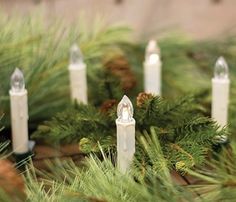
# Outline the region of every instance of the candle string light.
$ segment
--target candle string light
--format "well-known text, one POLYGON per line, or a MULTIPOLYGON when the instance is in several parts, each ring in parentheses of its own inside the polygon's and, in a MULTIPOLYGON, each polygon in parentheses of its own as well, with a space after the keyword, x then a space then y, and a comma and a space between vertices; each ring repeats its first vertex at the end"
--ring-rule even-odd
POLYGON ((155 40, 150 40, 146 48, 145 58, 144 65, 144 84, 145 92, 147 93, 151 93, 157 95, 161 95, 161 65, 162 65, 160 57, 160 50, 155 40))
POLYGON ((85 104, 87 104, 87 82, 86 69, 86 65, 83 60, 83 56, 81 51, 77 44, 73 44, 70 50, 70 62, 69 69, 70 81, 71 97, 72 101, 81 102, 85 104))
MULTIPOLYGON (((214 69, 214 77, 212 80, 212 117, 219 125, 222 128, 227 125, 228 116, 228 112, 229 92, 229 87, 230 83, 228 70, 228 66, 224 58, 222 56, 217 59, 214 69)), ((223 142, 227 141, 227 137, 217 137, 219 141, 220 142, 224 141, 223 142)))
POLYGON ((9 92, 10 96, 11 108, 11 114, 12 134, 12 138, 13 152, 17 154, 23 154, 28 152, 29 151, 28 130, 28 106, 27 95, 27 91, 25 88, 24 76, 20 69, 16 68, 11 77, 11 88, 9 92))
POLYGON ((117 131, 117 161, 118 167, 122 173, 126 173, 128 170, 132 162, 135 151, 135 121, 133 117, 133 106, 129 98, 125 95, 124 95, 117 108, 117 114, 118 118, 116 119, 117 131))

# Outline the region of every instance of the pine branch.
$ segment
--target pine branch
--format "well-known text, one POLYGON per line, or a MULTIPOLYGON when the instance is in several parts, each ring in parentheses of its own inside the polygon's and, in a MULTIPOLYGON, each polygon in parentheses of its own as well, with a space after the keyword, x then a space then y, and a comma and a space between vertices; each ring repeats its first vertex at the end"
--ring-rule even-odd
MULTIPOLYGON (((29 121, 30 127, 34 128, 38 123, 52 117, 55 113, 63 110, 70 103, 68 74, 67 70, 70 46, 75 42, 79 44, 85 57, 84 59, 88 67, 89 84, 88 89, 89 91, 100 84, 100 79, 91 83, 92 75, 97 73, 92 71, 102 64, 102 59, 107 52, 112 52, 118 48, 120 43, 128 42, 129 28, 122 26, 109 26, 108 28, 102 20, 96 20, 87 27, 83 26, 85 19, 77 21, 77 23, 70 27, 66 26, 62 20, 49 22, 51 24, 46 26, 42 15, 29 15, 22 18, 15 16, 6 18, 5 14, 1 12, 0 25, 0 40, 1 44, 0 51, 0 80, 1 78, 0 91, 1 95, 0 102, 2 107, 1 109, 5 114, 4 124, 7 130, 10 124, 9 99, 9 82, 10 76, 15 67, 20 67, 24 73, 29 99, 29 121)), ((90 103, 96 103, 96 99, 101 95, 95 91, 90 103)))
MULTIPOLYGON (((119 171, 112 163, 111 159, 105 157, 101 160, 93 155, 85 159, 83 168, 77 167, 73 162, 69 161, 66 162, 58 161, 49 164, 49 168, 54 172, 53 176, 49 173, 40 173, 41 181, 39 182, 35 177, 35 171, 33 167, 28 171, 27 175, 28 197, 30 201, 39 198, 45 201, 53 200, 56 201, 76 201, 80 200, 93 201, 134 201, 132 202, 141 201, 178 201, 182 199, 187 199, 188 191, 184 191, 179 187, 175 186, 169 178, 168 169, 163 167, 163 172, 157 175, 156 171, 150 169, 147 172, 146 180, 137 182, 134 178, 133 174, 135 170, 131 170, 129 174, 125 175, 119 172, 119 171), (51 192, 45 192, 45 188, 47 188, 50 187, 51 192)), ((150 141, 142 143, 155 144, 158 142, 153 142, 150 138, 150 141)), ((160 158, 164 160, 163 156, 158 152, 160 158)), ((154 146, 158 150, 158 144, 154 146)))
MULTIPOLYGON (((214 138, 218 135, 225 135, 227 134, 225 129, 219 131, 219 127, 211 120, 198 114, 193 114, 196 110, 194 106, 194 101, 191 96, 170 102, 164 100, 159 97, 152 96, 146 98, 143 103, 139 104, 134 110, 135 114, 137 133, 137 138, 145 131, 149 132, 152 126, 159 140, 165 156, 170 165, 175 169, 176 168, 175 164, 179 162, 184 162, 187 168, 203 163, 206 156, 214 143, 214 138)), ((101 144, 104 151, 116 150, 116 139, 115 132, 116 128, 115 124, 116 114, 116 110, 114 106, 107 114, 103 114, 97 109, 93 107, 84 105, 79 105, 76 109, 71 108, 57 115, 50 121, 46 122, 40 126, 34 135, 35 138, 40 138, 50 143, 79 143, 82 151, 86 153, 99 151, 98 141, 101 144)), ((140 161, 145 162, 146 158, 141 150, 139 151, 140 161)), ((141 148, 137 145, 137 151, 141 148)))
POLYGON ((195 185, 190 187, 192 189, 196 191, 201 194, 201 200, 212 201, 210 200, 221 201, 234 201, 236 196, 235 194, 236 176, 235 157, 236 159, 235 146, 235 142, 231 142, 232 149, 229 144, 227 147, 223 148, 223 151, 219 154, 214 154, 216 158, 212 158, 207 164, 207 166, 201 167, 195 171, 189 170, 188 169, 188 173, 197 178, 200 179, 199 183, 195 185))
POLYGON ((99 137, 108 135, 110 130, 108 125, 106 124, 104 116, 91 106, 84 105, 80 104, 75 108, 69 108, 64 112, 60 113, 53 117, 51 121, 45 122, 44 124, 39 126, 38 131, 35 132, 33 136, 35 138, 39 138, 43 139, 48 142, 55 143, 60 143, 65 144, 63 143, 79 142, 79 140, 85 137, 88 137, 92 139, 97 139, 99 137))

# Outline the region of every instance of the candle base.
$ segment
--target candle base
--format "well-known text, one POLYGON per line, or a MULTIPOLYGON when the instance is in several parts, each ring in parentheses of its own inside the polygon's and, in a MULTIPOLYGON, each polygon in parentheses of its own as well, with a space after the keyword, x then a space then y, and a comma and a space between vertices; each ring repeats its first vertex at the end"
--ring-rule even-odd
POLYGON ((25 166, 29 163, 30 160, 34 155, 33 149, 35 145, 35 141, 29 141, 28 148, 29 146, 29 150, 27 152, 23 153, 13 153, 13 156, 17 165, 16 165, 18 169, 23 170, 25 170, 25 166))
POLYGON ((227 136, 222 136, 220 137, 216 137, 216 139, 215 143, 212 147, 212 148, 215 153, 214 155, 213 153, 214 158, 218 159, 216 158, 218 158, 217 155, 219 153, 224 149, 227 149, 229 147, 230 143, 230 142, 227 136))
POLYGON ((20 153, 13 153, 14 159, 15 157, 15 162, 18 164, 22 164, 29 161, 29 157, 33 156, 33 152, 31 151, 27 151, 29 152, 22 153, 18 154, 20 153))
POLYGON ((215 139, 215 143, 218 144, 224 145, 229 143, 229 140, 227 136, 223 135, 224 136, 216 136, 215 139))

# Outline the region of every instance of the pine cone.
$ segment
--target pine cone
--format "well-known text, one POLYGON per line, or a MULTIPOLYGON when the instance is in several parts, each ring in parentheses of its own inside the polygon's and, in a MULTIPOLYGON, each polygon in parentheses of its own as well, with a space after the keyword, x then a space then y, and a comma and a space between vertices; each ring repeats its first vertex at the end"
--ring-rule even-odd
POLYGON ((24 190, 25 188, 23 179, 14 166, 10 161, 2 159, 1 161, 0 159, 0 187, 11 199, 15 201, 19 201, 24 200, 26 196, 25 195, 24 190))
POLYGON ((104 101, 100 108, 101 112, 106 114, 107 113, 114 107, 117 106, 118 102, 118 101, 114 99, 112 99, 104 101))
POLYGON ((140 107, 146 102, 144 101, 148 101, 146 100, 153 98, 153 95, 149 93, 142 92, 138 94, 137 99, 137 106, 140 107))
POLYGON ((122 88, 125 92, 126 92, 134 88, 135 87, 137 82, 134 74, 131 70, 130 66, 127 60, 124 56, 116 56, 111 59, 107 61, 106 61, 104 65, 107 70, 108 71, 113 75, 119 78, 122 88))
POLYGON ((193 59, 197 61, 199 60, 203 60, 206 59, 206 54, 203 52, 198 52, 188 51, 187 54, 188 57, 193 59))

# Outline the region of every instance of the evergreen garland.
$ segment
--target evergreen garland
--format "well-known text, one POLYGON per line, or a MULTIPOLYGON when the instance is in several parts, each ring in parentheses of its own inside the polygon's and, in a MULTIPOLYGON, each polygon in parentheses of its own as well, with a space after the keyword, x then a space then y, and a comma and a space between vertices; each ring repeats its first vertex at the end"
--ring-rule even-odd
MULTIPOLYGON (((235 142, 231 142, 231 147, 211 156, 211 151, 216 142, 216 137, 231 134, 225 128, 220 130, 218 125, 210 119, 210 81, 215 60, 220 55, 225 56, 231 67, 235 67, 235 39, 231 37, 223 41, 194 42, 180 38, 166 38, 160 42, 163 64, 163 95, 171 101, 148 94, 142 93, 137 97, 137 102, 134 106, 136 125, 136 152, 134 161, 129 175, 123 175, 116 168, 115 161, 116 153, 116 104, 124 93, 130 95, 133 102, 136 94, 142 91, 143 78, 142 65, 144 54, 144 44, 131 44, 127 39, 128 27, 113 27, 105 28, 96 22, 89 31, 84 27, 79 31, 73 28, 68 30, 68 36, 56 25, 46 30, 40 18, 10 19, 2 15, 0 21, 0 33, 1 95, 1 110, 6 114, 4 119, 5 127, 9 128, 9 99, 8 94, 10 74, 15 66, 19 66, 23 68, 29 93, 30 117, 30 126, 34 128, 41 120, 50 119, 39 126, 33 137, 38 140, 42 140, 52 145, 61 145, 69 143, 78 143, 82 152, 89 154, 85 160, 82 168, 78 167, 72 162, 57 161, 56 165, 49 163, 54 175, 40 171, 36 174, 45 180, 37 179, 34 167, 30 167, 25 174, 27 189, 27 200, 32 201, 162 201, 186 201, 193 197, 195 201, 235 201, 236 168, 234 164, 236 156, 235 142), (69 95, 67 74, 68 54, 69 47, 75 41, 79 42, 84 53, 88 68, 89 98, 91 105, 79 105, 69 106, 69 95), (184 187, 173 183, 170 172, 173 168, 182 174, 191 175, 202 181, 194 186, 184 187), (198 92, 191 96, 182 97, 189 91, 198 92), (180 99, 175 98, 182 95, 180 99)), ((230 68, 230 76, 232 81, 229 130, 235 133, 236 94, 235 90, 235 68, 230 68)), ((1 144, 0 152, 8 144, 1 144)), ((0 192, 0 199, 5 198, 4 193, 0 192)))
MULTIPOLYGON (((220 130, 212 120, 197 113, 192 95, 170 102, 159 97, 143 93, 140 93, 137 100, 139 101, 138 105, 134 107, 136 123, 136 139, 138 140, 139 136, 144 133, 149 132, 152 126, 161 144, 164 155, 168 160, 169 165, 174 165, 179 162, 184 163, 186 167, 191 167, 203 163, 206 154, 210 151, 216 136, 226 134, 226 130, 220 130), (144 97, 143 103, 139 102, 144 97)), ((88 105, 81 104, 58 114, 50 120, 39 126, 33 137, 38 139, 42 139, 49 143, 54 144, 76 143, 80 144, 82 152, 94 152, 99 151, 98 141, 104 150, 111 149, 115 152, 116 140, 116 129, 115 125, 116 113, 116 106, 112 107, 107 114, 103 114, 100 110, 88 105)), ((137 154, 141 160, 143 153, 137 143, 137 154)))
MULTIPOLYGON (((0 77, 1 81, 0 88, 0 101, 1 107, 0 112, 5 114, 3 121, 6 129, 9 129, 10 125, 9 99, 10 77, 13 72, 14 68, 19 67, 24 72, 26 87, 28 91, 29 115, 29 128, 34 131, 39 123, 53 116, 55 113, 65 109, 64 106, 69 105, 70 101, 68 73, 69 51, 72 44, 76 42, 80 47, 83 53, 85 62, 87 63, 88 78, 88 82, 92 84, 98 85, 95 79, 100 79, 93 74, 102 69, 103 59, 107 52, 113 52, 120 49, 118 44, 128 42, 130 30, 127 26, 106 26, 101 18, 95 19, 93 23, 89 23, 89 27, 84 25, 85 18, 79 18, 75 26, 67 27, 62 20, 58 21, 51 21, 46 25, 42 15, 26 15, 23 19, 16 16, 9 17, 4 13, 0 13, 0 40, 1 44, 0 49, 0 77)), ((93 86, 88 85, 89 97, 96 103, 96 95, 93 94, 93 86)))

